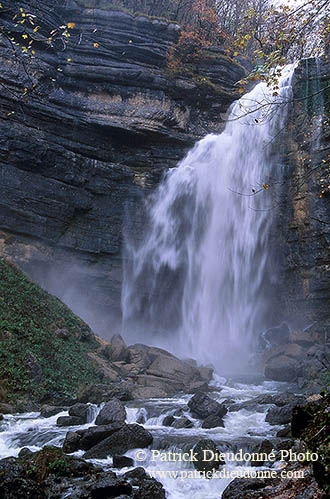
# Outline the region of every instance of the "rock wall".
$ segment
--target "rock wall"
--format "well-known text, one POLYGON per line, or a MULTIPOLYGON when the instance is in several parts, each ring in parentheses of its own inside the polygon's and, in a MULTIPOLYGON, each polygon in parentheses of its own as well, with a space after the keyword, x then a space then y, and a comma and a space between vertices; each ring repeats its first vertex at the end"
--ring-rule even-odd
POLYGON ((99 331, 114 323, 120 304, 122 227, 126 208, 134 219, 135 201, 145 195, 159 180, 164 170, 175 165, 198 138, 211 131, 219 131, 222 126, 221 116, 236 97, 234 83, 244 75, 244 68, 226 57, 221 49, 210 51, 200 63, 188 69, 191 74, 173 75, 167 71, 166 55, 169 48, 177 39, 180 28, 175 24, 113 10, 85 9, 70 0, 63 2, 46 0, 40 3, 32 1, 12 2, 9 11, 1 14, 2 23, 12 30, 12 42, 0 39, 1 83, 0 108, 0 254, 9 256, 49 291, 56 294, 99 331), (68 23, 75 23, 67 40, 49 44, 46 39, 51 30, 68 23), (35 58, 13 57, 13 42, 27 43, 31 36, 35 58), (20 23, 21 11, 35 22, 20 23), (19 14, 14 25, 12 18, 15 13, 19 14))
POLYGON ((276 232, 279 244, 278 252, 281 256, 282 263, 279 282, 280 306, 284 319, 294 328, 303 329, 307 328, 316 341, 324 342, 329 334, 330 318, 329 314, 330 294, 329 276, 330 266, 330 223, 329 157, 330 149, 329 145, 330 129, 329 106, 330 65, 327 59, 310 59, 301 61, 296 69, 293 82, 294 98, 287 136, 286 174, 283 186, 279 220, 276 232))

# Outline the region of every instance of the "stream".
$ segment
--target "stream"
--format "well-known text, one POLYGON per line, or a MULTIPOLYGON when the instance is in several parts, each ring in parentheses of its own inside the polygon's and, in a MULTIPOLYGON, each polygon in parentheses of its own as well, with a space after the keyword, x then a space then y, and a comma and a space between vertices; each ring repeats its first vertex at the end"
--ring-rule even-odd
MULTIPOLYGON (((182 394, 171 398, 136 400, 126 403, 127 423, 142 422, 145 428, 152 433, 154 440, 151 448, 141 450, 133 449, 124 454, 133 458, 136 466, 142 466, 164 486, 168 499, 181 499, 188 495, 192 499, 213 499, 221 497, 223 491, 230 482, 231 478, 208 479, 201 477, 184 479, 188 472, 194 470, 192 462, 165 462, 161 459, 162 453, 177 452, 189 452, 200 439, 212 439, 222 453, 237 452, 241 449, 245 452, 255 451, 256 445, 264 439, 276 438, 276 434, 281 426, 271 425, 264 420, 269 406, 261 406, 251 409, 244 409, 234 412, 228 412, 224 419, 224 426, 211 429, 201 429, 201 420, 193 419, 186 405, 192 395, 182 394), (194 428, 177 429, 161 425, 164 418, 179 410, 194 422, 194 428)), ((32 451, 36 451, 47 445, 62 446, 67 431, 75 431, 93 426, 97 415, 102 407, 91 404, 93 421, 82 426, 58 427, 55 422, 59 416, 67 415, 67 411, 48 418, 40 417, 40 412, 6 415, 0 425, 0 458, 17 455, 23 447, 27 447, 32 451)), ((255 379, 250 381, 245 381, 241 379, 225 378, 215 375, 211 384, 215 389, 210 395, 219 402, 230 399, 235 403, 248 400, 262 394, 275 394, 291 390, 288 384, 255 379)), ((246 469, 251 463, 236 463, 231 460, 221 470, 226 471, 246 469)), ((105 469, 112 469, 112 457, 105 459, 94 459, 90 461, 100 465, 105 469)), ((124 468, 115 472, 121 474, 133 468, 124 468)), ((77 451, 74 455, 81 456, 84 451, 77 451)), ((254 466, 254 470, 261 469, 254 466)), ((280 464, 275 462, 274 467, 280 464)))

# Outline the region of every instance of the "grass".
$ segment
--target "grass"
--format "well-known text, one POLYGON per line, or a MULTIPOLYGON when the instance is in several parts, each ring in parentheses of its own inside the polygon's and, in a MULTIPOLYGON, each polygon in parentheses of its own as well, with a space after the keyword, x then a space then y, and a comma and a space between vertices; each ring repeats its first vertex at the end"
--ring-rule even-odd
POLYGON ((88 326, 57 298, 49 294, 32 281, 13 264, 0 257, 0 383, 2 398, 9 402, 14 402, 18 399, 40 400, 47 394, 59 393, 65 395, 75 395, 81 386, 90 383, 100 381, 97 372, 92 362, 88 356, 88 352, 93 351, 98 347, 93 335, 90 341, 84 342, 80 341, 81 332, 88 326), (55 331, 60 328, 67 330, 67 339, 59 338, 55 331))

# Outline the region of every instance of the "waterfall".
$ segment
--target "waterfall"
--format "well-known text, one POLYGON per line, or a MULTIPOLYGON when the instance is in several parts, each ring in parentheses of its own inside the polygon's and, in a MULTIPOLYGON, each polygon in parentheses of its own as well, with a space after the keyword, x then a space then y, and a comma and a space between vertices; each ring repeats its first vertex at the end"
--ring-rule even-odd
POLYGON ((213 363, 219 370, 238 369, 244 365, 252 351, 255 336, 267 323, 270 290, 274 282, 269 241, 269 230, 275 213, 281 174, 280 151, 278 137, 285 127, 288 103, 291 97, 291 81, 294 69, 292 65, 282 70, 277 97, 264 82, 259 83, 254 89, 232 105, 224 131, 220 135, 210 134, 197 143, 175 169, 169 170, 161 184, 145 201, 146 218, 144 232, 136 239, 128 236, 126 240, 122 302, 124 335, 130 339, 168 348, 177 355, 193 357, 200 361, 213 363))

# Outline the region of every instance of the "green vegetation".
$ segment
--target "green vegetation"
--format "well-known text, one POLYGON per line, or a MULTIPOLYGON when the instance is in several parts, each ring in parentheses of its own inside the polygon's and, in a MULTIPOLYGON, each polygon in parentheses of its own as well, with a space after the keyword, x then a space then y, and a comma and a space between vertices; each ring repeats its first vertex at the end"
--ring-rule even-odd
POLYGON ((59 300, 42 289, 11 263, 1 258, 0 265, 0 394, 3 401, 13 402, 21 398, 28 398, 34 400, 40 400, 47 394, 60 393, 64 395, 73 395, 77 392, 79 387, 89 383, 99 381, 96 369, 88 356, 88 352, 96 350, 97 344, 87 325, 79 318, 72 313, 70 309, 59 300), (64 336, 57 334, 58 329, 64 330, 64 336), (81 341, 81 336, 85 334, 85 341, 81 341))

